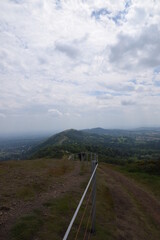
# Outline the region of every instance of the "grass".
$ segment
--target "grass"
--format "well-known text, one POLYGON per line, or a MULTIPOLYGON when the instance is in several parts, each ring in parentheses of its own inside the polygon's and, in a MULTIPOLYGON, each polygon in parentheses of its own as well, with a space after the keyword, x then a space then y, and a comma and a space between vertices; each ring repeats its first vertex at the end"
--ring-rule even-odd
POLYGON ((43 204, 43 211, 35 211, 31 213, 28 215, 21 217, 12 228, 11 230, 10 239, 17 240, 30 240, 36 237, 41 240, 46 239, 50 240, 53 239, 62 239, 68 224, 76 207, 78 198, 75 193, 66 194, 62 197, 57 199, 53 199, 43 204))
POLYGON ((31 182, 33 183, 26 184, 17 190, 16 194, 16 198, 26 201, 31 200, 37 195, 35 194, 39 194, 40 192, 44 192, 45 190, 45 188, 47 184, 43 182, 38 182, 40 183, 35 182, 31 182))
POLYGON ((43 225, 44 224, 41 212, 37 211, 34 212, 19 219, 12 229, 11 230, 10 235, 10 239, 17 240, 26 240, 33 239, 33 238, 37 233, 43 225))
POLYGON ((107 184, 104 177, 102 172, 98 171, 97 178, 97 204, 96 209, 97 207, 96 214, 96 235, 92 237, 92 239, 97 240, 99 239, 104 240, 110 240, 115 239, 116 234, 115 223, 115 217, 114 206, 113 202, 112 197, 107 186, 107 184))
POLYGON ((136 207, 137 211, 139 214, 138 218, 137 216, 138 223, 144 231, 147 239, 148 235, 148 233, 151 233, 151 235, 150 239, 159 239, 159 228, 156 223, 155 224, 153 217, 152 219, 151 215, 146 212, 143 205, 138 201, 137 200, 135 196, 131 192, 126 190, 127 192, 130 196, 132 200, 132 201, 136 207))
MULTIPOLYGON (((57 198, 51 199, 44 203, 42 208, 18 219, 18 220, 14 225, 11 230, 10 238, 14 240, 28 240, 37 239, 42 240, 49 239, 47 240, 55 239, 57 240, 62 239, 69 223, 77 206, 88 181, 85 180, 85 184, 81 183, 79 187, 72 191, 65 193, 61 197, 57 198)), ((96 213, 96 235, 92 235, 92 239, 97 240, 111 240, 115 239, 116 231, 114 226, 115 218, 113 201, 109 191, 107 185, 101 172, 98 172, 97 181, 97 190, 96 213)), ((76 234, 85 206, 89 193, 86 197, 74 224, 69 236, 69 239, 75 239, 76 234)), ((88 216, 90 216, 91 206, 91 202, 89 202, 89 206, 86 212, 78 237, 78 239, 83 239, 88 221, 88 216)), ((80 166, 80 176, 85 174, 86 172, 90 170, 90 166, 85 165, 83 162, 80 166)), ((87 231, 87 237, 90 233, 90 231, 87 231)), ((90 227, 90 221, 88 227, 90 227)))
MULTIPOLYGON (((65 159, 60 160, 46 159, 38 159, 40 160, 24 161, 13 161, 0 163, 0 184, 1 194, 0 199, 2 206, 5 201, 10 205, 14 199, 19 202, 28 201, 32 202, 51 187, 55 187, 58 182, 60 187, 64 180, 64 176, 73 170, 76 164, 76 161, 69 161, 65 159)), ((57 197, 47 200, 36 210, 32 211, 16 220, 10 231, 10 240, 41 240, 62 239, 64 234, 71 219, 88 181, 86 177, 91 170, 91 165, 85 162, 81 162, 77 179, 84 176, 84 181, 79 184, 77 180, 77 187, 73 190, 66 193, 64 192, 57 197)), ((116 215, 112 198, 106 180, 106 176, 98 166, 97 175, 97 188, 96 211, 96 235, 92 235, 91 239, 96 240, 112 240, 116 239, 117 233, 117 228, 115 223, 116 219, 116 215)), ((127 166, 116 166, 105 164, 105 165, 123 173, 125 175, 133 179, 155 194, 155 195, 160 197, 160 176, 153 175, 141 172, 134 172, 127 166)), ((87 195, 71 231, 68 239, 75 239, 76 234, 85 206, 87 199, 89 195, 87 195)), ((86 212, 78 237, 79 240, 83 239, 91 208, 91 202, 89 202, 89 207, 86 212)), ((140 206, 133 200, 140 212, 142 206, 140 206)), ((148 229, 154 230, 154 226, 150 225, 148 229)), ((87 230, 87 236, 91 233, 87 230)), ((146 218, 146 214, 141 216, 146 218)))
POLYGON ((89 163, 84 161, 82 161, 80 165, 80 174, 81 176, 86 174, 88 172, 89 168, 89 163))
MULTIPOLYGON (((67 194, 64 197, 48 201, 44 205, 43 214, 38 212, 34 212, 30 214, 19 219, 19 220, 13 227, 11 231, 11 235, 13 240, 30 240, 36 237, 41 240, 45 240, 46 239, 50 240, 55 239, 62 239, 69 223, 76 208, 79 200, 80 195, 75 192, 67 194)), ((96 235, 92 235, 92 239, 98 240, 100 239, 109 240, 113 240, 115 234, 114 223, 115 219, 114 218, 113 203, 107 188, 106 188, 104 182, 104 186, 100 185, 103 187, 98 186, 97 208, 96 225, 96 235), (101 202, 103 198, 103 203, 101 202)), ((69 239, 75 239, 76 234, 84 208, 84 204, 73 226, 69 239)), ((83 239, 88 220, 88 216, 90 212, 90 208, 85 217, 78 236, 78 239, 83 239)), ((87 237, 89 233, 87 230, 87 237)))
MULTIPOLYGON (((135 221, 135 223, 137 223, 139 227, 143 232, 143 234, 144 238, 148 239, 148 234, 151 234, 150 239, 159 239, 159 229, 152 214, 146 211, 146 209, 143 204, 143 200, 142 202, 138 199, 138 195, 131 191, 129 187, 126 186, 128 185, 122 184, 121 188, 122 187, 123 191, 127 193, 127 194, 134 207, 133 209, 136 209, 134 215, 132 216, 135 221)), ((135 185, 141 186, 142 190, 146 190, 151 196, 154 195, 157 200, 160 196, 160 176, 154 175, 152 175, 148 173, 140 172, 136 171, 132 171, 132 165, 121 166, 117 166, 109 164, 105 164, 103 162, 101 166, 105 169, 105 167, 110 168, 119 172, 123 175, 125 175, 129 178, 134 180, 134 185, 137 186, 135 185)))
POLYGON ((47 191, 50 186, 54 186, 54 183, 61 182, 61 178, 74 169, 74 163, 70 161, 70 162, 65 159, 60 160, 52 159, 40 159, 36 160, 12 161, 0 162, 0 184, 1 194, 0 199, 2 203, 10 203, 13 199, 17 199, 27 201, 33 200, 39 194, 47 191))
POLYGON ((50 202, 44 204, 44 205, 47 209, 49 212, 42 230, 39 233, 39 238, 43 240, 44 239, 49 239, 47 240, 56 239, 62 239, 66 230, 73 213, 76 207, 77 203, 77 194, 75 193, 70 193, 68 194, 67 194, 63 197, 55 200, 51 200, 50 202))
MULTIPOLYGON (((159 199, 160 199, 160 176, 147 173, 140 172, 136 171, 132 171, 131 164, 128 168, 128 166, 113 166, 112 164, 112 168, 119 171, 125 175, 133 179, 139 183, 145 188, 149 191, 159 199)), ((110 166, 111 168, 111 165, 110 166)))
MULTIPOLYGON (((2 180, 0 184, 2 185, 2 193, 4 198, 10 201, 14 198, 19 199, 22 201, 30 201, 35 199, 39 193, 45 192, 48 187, 57 183, 58 182, 63 183, 63 176, 73 170, 75 162, 63 160, 42 159, 40 160, 36 160, 20 162, 10 162, 0 165, 1 172, 0 177, 2 180), (4 173, 5 171, 8 175, 8 178, 4 173), (11 183, 10 179, 14 179, 11 183), (7 188, 4 187, 9 187, 9 191, 7 188)), ((62 239, 64 234, 71 219, 88 181, 84 177, 84 181, 75 189, 63 194, 57 198, 53 198, 45 202, 41 208, 33 211, 32 211, 27 215, 21 216, 12 227, 10 234, 10 240, 28 240, 37 239, 41 240, 48 239, 48 240, 55 239, 57 240, 62 239)), ((116 220, 116 216, 112 197, 106 183, 106 178, 98 167, 97 176, 97 188, 96 211, 96 235, 92 235, 92 240, 111 240, 116 239, 117 231, 115 222, 116 220)), ((160 176, 153 176, 149 174, 129 171, 128 166, 116 166, 105 164, 105 165, 123 173, 125 175, 133 179, 147 188, 156 195, 160 196, 160 176)), ((76 233, 84 210, 88 195, 87 196, 74 224, 71 232, 68 239, 75 239, 76 233)), ((79 240, 83 238, 88 220, 88 216, 90 216, 91 203, 89 203, 89 207, 86 212, 78 237, 79 240)), ((90 170, 90 165, 84 162, 81 162, 79 172, 79 176, 85 176, 90 170)), ((136 205, 140 212, 141 206, 136 205)), ((88 236, 90 233, 88 230, 87 232, 88 236)))

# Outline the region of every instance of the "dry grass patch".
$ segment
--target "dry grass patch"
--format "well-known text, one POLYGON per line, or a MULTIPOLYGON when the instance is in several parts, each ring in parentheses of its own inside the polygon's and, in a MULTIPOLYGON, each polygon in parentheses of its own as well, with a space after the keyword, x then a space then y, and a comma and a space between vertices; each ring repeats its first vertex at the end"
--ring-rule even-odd
POLYGON ((39 193, 47 191, 50 186, 54 186, 54 184, 61 181, 61 178, 74 169, 74 163, 69 161, 65 159, 60 160, 50 159, 40 159, 36 160, 13 161, 9 161, 0 163, 0 190, 1 188, 0 196, 0 200, 4 203, 13 201, 13 199, 29 200, 34 198, 39 193))

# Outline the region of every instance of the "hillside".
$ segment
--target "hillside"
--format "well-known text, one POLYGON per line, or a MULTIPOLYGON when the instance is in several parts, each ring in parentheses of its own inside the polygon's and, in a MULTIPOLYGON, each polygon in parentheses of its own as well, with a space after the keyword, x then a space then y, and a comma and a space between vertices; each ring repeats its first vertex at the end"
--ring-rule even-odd
POLYGON ((158 135, 160 139, 160 128, 139 128, 130 130, 118 129, 109 129, 97 128, 93 128, 91 129, 84 129, 83 131, 88 133, 102 135, 107 135, 119 137, 121 136, 134 137, 142 136, 142 135, 146 137, 154 137, 158 135))
POLYGON ((35 159, 37 160, 11 161, 0 162, 0 240, 22 240, 45 239, 62 239, 62 235, 63 235, 68 223, 68 218, 71 218, 76 205, 82 193, 84 184, 88 178, 88 171, 85 166, 80 166, 79 162, 70 162, 66 159, 62 159, 58 160, 54 159, 35 159), (67 205, 71 198, 72 200, 72 206, 68 210, 67 205), (66 214, 63 220, 62 218, 62 211, 66 214), (58 231, 62 228, 61 232, 58 231), (39 232, 41 232, 39 237, 39 232))
POLYGON ((126 136, 130 133, 126 130, 107 130, 98 128, 94 129, 79 131, 73 129, 67 130, 52 136, 48 139, 34 148, 29 152, 29 157, 35 158, 48 157, 54 157, 61 158, 62 156, 80 152, 95 152, 99 154, 99 160, 102 161, 113 163, 123 164, 125 162, 132 162, 141 160, 148 161, 159 161, 160 155, 160 132, 156 130, 146 130, 142 129, 133 131, 132 135, 126 136))
MULTIPOLYGON (((90 175, 91 165, 86 162, 82 162, 63 159, 35 159, 37 160, 17 161, 8 161, 0 163, 0 225, 0 240, 33 240, 37 239, 42 240, 58 240, 62 239, 89 179, 90 175)), ((100 163, 97 170, 97 186, 96 209, 96 235, 91 235, 91 239, 98 240, 118 240, 122 239, 126 240, 130 239, 143 240, 141 239, 152 240, 160 240, 160 176, 156 176, 142 173, 129 173, 125 167, 116 167, 110 164, 100 163)), ((76 239, 76 234, 84 212, 91 190, 90 188, 70 233, 69 239, 76 239)), ((90 202, 77 239, 84 239, 85 230, 88 223, 88 218, 91 208, 91 202, 90 202)), ((87 237, 91 234, 88 227, 87 233, 87 237)))
POLYGON ((94 128, 92 129, 84 129, 83 131, 88 133, 102 135, 118 136, 129 136, 135 132, 130 130, 113 129, 108 129, 98 128, 94 128))
POLYGON ((72 129, 67 130, 59 133, 47 138, 46 136, 42 137, 35 137, 30 139, 25 137, 17 139, 1 139, 0 144, 0 160, 9 160, 18 159, 20 160, 28 158, 43 157, 61 157, 67 154, 74 153, 82 151, 97 152, 100 156, 100 160, 105 161, 115 161, 115 157, 117 158, 116 162, 125 157, 125 160, 131 161, 136 159, 140 159, 151 160, 159 158, 160 140, 160 128, 143 128, 132 130, 111 129, 95 128, 92 129, 86 129, 79 131, 72 129))
POLYGON ((72 129, 61 132, 61 133, 54 135, 44 142, 33 149, 32 150, 30 154, 33 154, 34 157, 39 157, 43 156, 48 157, 46 156, 52 157, 57 156, 55 157, 60 157, 64 154, 68 152, 69 153, 76 153, 80 151, 88 151, 93 150, 93 147, 98 146, 103 146, 107 143, 109 143, 109 141, 110 137, 98 135, 96 134, 88 133, 84 131, 80 131, 72 129))
MULTIPOLYGON (((92 238, 96 240, 133 239, 160 240, 160 206, 159 202, 160 198, 160 135, 158 131, 148 130, 136 130, 132 136, 120 135, 115 135, 114 131, 109 134, 104 134, 103 129, 98 129, 99 134, 95 133, 97 129, 92 132, 70 129, 54 135, 32 149, 29 153, 33 160, 0 162, 0 187, 1 191, 0 196, 1 203, 0 210, 0 239, 7 240, 62 239, 65 231, 74 212, 90 176, 91 163, 83 161, 69 160, 68 157, 71 153, 77 153, 81 151, 96 152, 100 161, 97 172, 96 233, 92 238)), ((83 205, 70 234, 70 239, 75 239, 78 226, 81 219, 84 207, 83 205)), ((85 218, 80 234, 79 239, 84 239, 85 226, 88 220, 85 218)), ((86 197, 84 205, 88 201, 86 197)), ((89 205, 91 208, 91 201, 89 205)))

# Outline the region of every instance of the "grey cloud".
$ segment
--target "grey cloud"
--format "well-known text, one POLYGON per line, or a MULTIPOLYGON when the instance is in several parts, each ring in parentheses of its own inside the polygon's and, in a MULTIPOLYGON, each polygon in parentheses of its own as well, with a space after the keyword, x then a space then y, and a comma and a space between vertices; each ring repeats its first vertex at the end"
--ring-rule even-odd
POLYGON ((88 40, 89 36, 89 34, 85 34, 82 38, 73 40, 74 45, 75 44, 79 44, 84 43, 88 40))
POLYGON ((11 0, 9 1, 17 4, 20 4, 24 2, 23 0, 11 0))
POLYGON ((121 103, 123 106, 128 106, 135 105, 137 103, 131 100, 122 100, 121 103))
POLYGON ((120 67, 126 69, 130 69, 144 67, 150 67, 150 68, 158 66, 160 61, 160 31, 156 25, 151 25, 151 26, 141 30, 143 31, 141 33, 139 36, 131 36, 124 34, 120 34, 118 37, 118 41, 115 45, 111 46, 109 59, 112 64, 116 64, 117 67, 120 67))
POLYGON ((24 105, 21 107, 17 109, 18 108, 13 108, 12 110, 10 109, 6 109, 4 110, 5 114, 9 115, 16 114, 22 115, 24 114, 33 115, 42 114, 46 114, 48 111, 48 107, 49 109, 50 105, 31 103, 33 102, 29 103, 27 104, 29 105, 24 105))
POLYGON ((79 56, 79 51, 76 47, 66 43, 57 42, 55 45, 55 48, 56 50, 61 52, 65 54, 70 58, 72 59, 77 58, 78 54, 79 56))
POLYGON ((98 98, 96 99, 104 100, 108 100, 113 99, 114 96, 111 94, 104 94, 96 97, 98 98))
POLYGON ((6 118, 6 115, 4 113, 0 113, 0 118, 6 118))
POLYGON ((136 15, 135 16, 133 20, 132 19, 134 25, 135 24, 139 24, 144 21, 145 18, 147 14, 145 10, 145 9, 137 7, 139 8, 137 8, 136 6, 135 11, 136 15))
POLYGON ((43 57, 39 57, 38 60, 39 64, 42 65, 47 64, 48 63, 47 59, 43 57))
POLYGON ((111 86, 107 86, 107 88, 113 90, 113 91, 126 92, 130 92, 135 91, 135 86, 134 85, 130 83, 131 84, 120 84, 111 86))

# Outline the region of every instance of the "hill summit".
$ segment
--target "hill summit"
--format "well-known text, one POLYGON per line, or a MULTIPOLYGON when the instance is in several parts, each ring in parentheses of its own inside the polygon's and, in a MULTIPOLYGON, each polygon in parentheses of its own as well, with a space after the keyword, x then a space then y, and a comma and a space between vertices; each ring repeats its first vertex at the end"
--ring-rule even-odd
POLYGON ((52 136, 42 143, 33 148, 30 152, 29 157, 37 158, 46 157, 62 157, 63 155, 76 153, 81 152, 94 152, 98 153, 100 158, 104 161, 109 161, 109 162, 126 160, 131 161, 141 158, 144 159, 158 159, 160 152, 160 132, 156 129, 150 130, 152 129, 144 130, 139 129, 131 130, 123 130, 95 128, 95 129, 78 130, 72 129, 66 130, 52 136))
POLYGON ((37 146, 36 148, 32 149, 31 154, 34 158, 37 157, 60 157, 65 153, 75 153, 81 151, 86 151, 86 146, 94 141, 96 144, 97 140, 97 137, 93 134, 82 131, 80 131, 73 129, 69 129, 52 136, 49 138, 44 142, 37 146))

